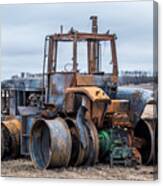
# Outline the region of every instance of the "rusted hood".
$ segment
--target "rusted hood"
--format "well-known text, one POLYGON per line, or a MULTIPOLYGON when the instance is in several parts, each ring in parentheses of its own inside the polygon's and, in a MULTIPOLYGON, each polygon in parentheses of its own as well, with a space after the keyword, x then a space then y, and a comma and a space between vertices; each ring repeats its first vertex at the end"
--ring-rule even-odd
POLYGON ((117 92, 116 99, 125 99, 129 100, 130 114, 132 120, 135 126, 140 119, 146 105, 151 103, 156 104, 156 100, 155 100, 153 95, 153 91, 148 90, 140 88, 121 87, 120 87, 119 87, 117 92))
POLYGON ((111 100, 109 96, 100 88, 95 86, 85 86, 81 87, 75 87, 67 88, 65 92, 66 93, 76 93, 83 94, 87 95, 92 102, 102 101, 103 102, 109 102, 107 103, 111 102, 111 100))

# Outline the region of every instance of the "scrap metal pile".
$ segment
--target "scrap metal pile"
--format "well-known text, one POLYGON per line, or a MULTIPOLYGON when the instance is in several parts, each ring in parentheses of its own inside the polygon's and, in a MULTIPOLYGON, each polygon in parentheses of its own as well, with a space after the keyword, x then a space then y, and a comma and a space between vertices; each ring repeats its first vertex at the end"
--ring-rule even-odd
MULTIPOLYGON (((149 117, 143 117, 147 106, 155 109, 156 101, 153 97, 153 93, 149 91, 141 89, 127 88, 118 87, 118 67, 116 49, 116 35, 109 32, 105 33, 98 33, 97 17, 92 15, 92 33, 85 33, 77 31, 73 28, 67 33, 63 33, 63 27, 61 27, 61 33, 46 36, 45 41, 43 70, 43 74, 38 77, 25 77, 24 75, 20 78, 16 78, 2 82, 1 89, 2 118, 1 151, 1 156, 2 160, 24 156, 30 156, 35 167, 40 169, 71 166, 79 166, 84 165, 88 166, 93 165, 99 162, 109 163, 111 167, 117 164, 121 164, 125 166, 131 166, 143 163, 157 162, 157 120, 156 115, 149 117), (58 50, 60 43, 72 43, 72 63, 66 63, 63 70, 58 70, 58 67, 62 61, 58 61, 58 50), (111 73, 105 72, 101 70, 102 62, 102 43, 109 43, 111 54, 111 62, 112 66, 111 73), (78 57, 78 45, 84 42, 87 44, 87 63, 88 71, 84 73, 80 72, 78 57), (73 67, 68 71, 67 66, 73 67)), ((106 64, 109 60, 104 59, 106 64)))

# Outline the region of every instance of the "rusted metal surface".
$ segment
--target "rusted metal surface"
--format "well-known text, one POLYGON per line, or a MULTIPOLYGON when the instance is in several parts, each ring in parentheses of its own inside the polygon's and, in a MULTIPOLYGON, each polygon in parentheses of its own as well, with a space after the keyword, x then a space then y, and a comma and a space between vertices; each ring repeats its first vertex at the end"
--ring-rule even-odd
POLYGON ((38 115, 40 115, 41 112, 39 107, 33 106, 18 106, 18 110, 21 117, 21 124, 20 141, 20 145, 21 155, 29 156, 29 145, 30 131, 32 127, 34 122, 36 119, 38 115))
POLYGON ((1 123, 2 129, 2 154, 3 152, 2 157, 8 158, 15 158, 19 156, 20 154, 20 134, 21 124, 19 120, 15 118, 9 119, 8 117, 8 120, 6 120, 1 123))
POLYGON ((72 144, 71 157, 69 163, 70 166, 73 166, 77 164, 79 157, 80 155, 81 157, 81 151, 80 140, 80 136, 79 131, 76 125, 76 120, 72 118, 67 117, 65 120, 69 128, 71 134, 72 144))
POLYGON ((114 39, 115 35, 113 34, 105 34, 97 33, 99 34, 91 33, 77 32, 76 37, 75 35, 74 33, 70 33, 56 34, 50 36, 53 40, 60 41, 73 41, 75 38, 75 36, 79 42, 80 41, 92 40, 99 41, 109 41, 113 39, 114 39))
POLYGON ((10 146, 11 140, 8 129, 7 129, 3 123, 1 123, 1 158, 2 160, 10 155, 10 146))
POLYGON ((20 115, 24 116, 35 115, 39 114, 40 113, 40 109, 38 107, 30 106, 18 106, 18 108, 20 115))
MULTIPOLYGON (((88 41, 87 45, 88 51, 88 70, 89 74, 96 73, 94 72, 99 72, 99 45, 98 41, 88 41)), ((98 30, 97 16, 91 16, 90 18, 92 21, 92 33, 93 33, 97 34, 98 30)))
MULTIPOLYGON (((109 74, 100 75, 96 74, 89 75, 83 74, 76 74, 75 76, 73 72, 57 72, 53 74, 51 74, 51 83, 49 91, 46 90, 46 94, 45 96, 46 98, 45 103, 48 104, 54 104, 57 108, 62 109, 65 99, 65 92, 66 88, 79 86, 96 86, 102 88, 104 91, 104 89, 106 82, 108 82, 108 89, 110 90, 109 94, 111 94, 111 88, 109 88, 110 85, 111 87, 111 75, 109 74)), ((73 100, 69 102, 75 102, 78 100, 73 100)), ((115 91, 114 95, 116 93, 115 91)))
POLYGON ((6 115, 15 115, 13 116, 19 115, 18 110, 18 106, 35 106, 39 106, 41 103, 42 81, 42 78, 40 77, 26 77, 22 78, 15 78, 17 79, 12 78, 11 80, 7 80, 3 81, 1 86, 2 92, 5 92, 4 97, 5 95, 7 96, 3 98, 5 99, 5 104, 2 108, 2 113, 4 113, 6 115))
POLYGON ((56 105, 57 108, 62 109, 62 107, 64 103, 64 93, 66 88, 70 87, 74 78, 74 74, 72 73, 57 73, 55 74, 50 76, 50 81, 51 83, 49 91, 46 90, 46 94, 45 96, 46 98, 45 103, 50 104, 56 105))
POLYGON ((98 128, 99 128, 103 127, 103 123, 104 115, 107 109, 107 105, 111 102, 110 98, 102 89, 93 86, 89 87, 81 86, 83 87, 75 87, 67 88, 66 91, 67 95, 69 93, 74 93, 78 95, 85 95, 83 96, 82 96, 82 100, 85 100, 85 102, 84 106, 88 109, 88 113, 89 113, 91 119, 98 128))
POLYGON ((71 151, 72 141, 70 132, 66 123, 62 118, 58 117, 53 120, 50 120, 40 119, 35 122, 31 130, 30 143, 30 154, 36 168, 43 169, 51 167, 56 167, 67 166, 69 162, 71 154, 71 151))
POLYGON ((155 103, 153 96, 153 92, 151 91, 139 88, 138 90, 138 88, 120 87, 119 87, 116 95, 116 99, 125 99, 129 101, 130 105, 130 117, 132 122, 134 126, 138 123, 140 119, 146 105, 152 101, 152 102, 154 101, 155 103))
POLYGON ((70 165, 76 165, 74 166, 85 165, 91 165, 95 164, 98 160, 99 150, 99 143, 97 130, 91 120, 86 119, 86 118, 85 114, 87 109, 83 106, 81 106, 78 111, 77 117, 76 120, 66 119, 66 123, 67 122, 71 132, 72 138, 72 152, 71 156, 70 165))
POLYGON ((46 105, 46 109, 44 110, 42 110, 41 115, 43 118, 48 119, 54 119, 57 115, 58 110, 57 109, 55 106, 56 105, 52 105, 48 104, 50 105, 46 105))
MULTIPOLYGON (((105 78, 105 75, 109 81, 110 78, 110 85, 112 84, 116 85, 118 78, 118 70, 116 52, 115 40, 116 38, 115 34, 105 34, 97 33, 98 29, 97 21, 97 17, 95 16, 91 16, 92 22, 92 33, 83 33, 76 31, 72 28, 69 33, 54 34, 49 36, 48 35, 49 47, 48 63, 47 86, 46 93, 47 93, 46 97, 46 101, 48 104, 54 102, 54 92, 56 96, 58 91, 56 85, 58 86, 58 81, 56 76, 59 76, 58 72, 56 72, 56 68, 57 55, 56 50, 54 50, 56 42, 60 42, 71 41, 73 42, 73 67, 71 73, 76 73, 74 74, 73 75, 73 79, 74 83, 77 82, 77 86, 84 82, 86 84, 84 85, 89 85, 89 80, 91 85, 99 85, 100 87, 104 86, 104 82, 99 83, 99 78, 105 78), (97 43, 101 41, 110 41, 111 43, 113 69, 113 73, 111 74, 99 74, 99 76, 95 77, 90 81, 91 76, 91 74, 97 73, 101 73, 99 71, 99 43, 97 43), (80 40, 85 40, 88 44, 88 71, 87 78, 85 78, 86 74, 79 78, 78 74, 77 65, 77 45, 80 40)), ((61 82, 63 83, 63 87, 62 91, 61 89, 59 90, 64 92, 65 88, 70 86, 70 84, 65 82, 61 82)), ((63 78, 67 77, 66 79, 70 77, 71 78, 69 74, 67 73, 61 73, 63 78)), ((56 102, 55 104, 58 106, 56 102)), ((44 67, 45 69, 45 64, 44 67)))
POLYGON ((92 33, 97 33, 98 31, 98 25, 97 21, 98 17, 96 16, 91 16, 90 18, 92 21, 92 33))
POLYGON ((142 157, 142 159, 143 163, 148 164, 152 162, 155 162, 155 154, 158 152, 155 152, 155 145, 158 145, 156 144, 155 143, 155 129, 154 125, 155 125, 153 120, 140 120, 136 126, 134 131, 134 135, 142 140, 139 144, 141 144, 139 149, 141 153, 142 157))
MULTIPOLYGON (((86 108, 81 106, 78 111, 77 117, 75 123, 76 124, 75 126, 78 136, 78 141, 76 141, 77 143, 76 142, 75 146, 77 146, 78 152, 77 152, 75 157, 74 158, 74 154, 71 155, 71 165, 79 166, 79 165, 91 163, 91 162, 87 161, 89 160, 90 153, 91 155, 90 148, 91 148, 90 145, 92 144, 89 137, 89 133, 87 127, 85 117, 86 108)), ((95 152, 94 156, 96 154, 95 152)), ((92 157, 91 161, 93 159, 92 157)), ((73 144, 74 145, 74 141, 73 144)), ((75 152, 71 152, 73 153, 75 152)))
POLYGON ((142 163, 142 157, 138 149, 137 148, 133 148, 133 153, 132 151, 134 158, 135 158, 138 163, 139 161, 139 165, 143 164, 142 163))
POLYGON ((84 75, 78 74, 76 76, 76 85, 79 86, 90 86, 95 85, 95 79, 93 75, 89 75, 87 74, 83 76, 84 75))
POLYGON ((73 33, 75 34, 73 44, 73 71, 76 72, 77 72, 77 32, 73 33))
POLYGON ((111 103, 108 107, 108 108, 107 112, 110 113, 114 113, 118 112, 118 113, 122 112, 127 113, 129 112, 129 101, 127 100, 117 100, 113 99, 112 98, 111 103))
POLYGON ((86 123, 87 128, 89 135, 90 145, 89 156, 85 163, 87 165, 93 165, 98 162, 99 152, 99 142, 98 133, 96 128, 94 124, 91 120, 88 120, 86 123))
POLYGON ((107 110, 108 103, 100 102, 96 102, 92 104, 91 105, 91 109, 90 114, 91 112, 91 118, 94 123, 95 124, 97 128, 102 128, 103 126, 103 122, 106 110, 107 110))
POLYGON ((28 115, 26 116, 22 116, 21 134, 20 137, 21 155, 25 156, 29 156, 30 155, 29 152, 30 135, 30 133, 31 129, 33 125, 33 124, 37 118, 37 116, 32 115, 28 115))
POLYGON ((127 114, 125 113, 114 113, 112 116, 112 125, 115 126, 128 127, 129 128, 133 127, 131 123, 127 114))
POLYGON ((118 81, 118 67, 117 58, 116 49, 116 45, 115 40, 116 36, 114 34, 114 39, 113 37, 111 41, 111 45, 112 59, 113 69, 112 73, 113 71, 112 82, 115 83, 118 81))
POLYGON ((54 52, 53 54, 54 48, 54 41, 51 39, 49 39, 49 45, 48 58, 48 73, 51 73, 53 69, 54 57, 54 52))
POLYGON ((95 56, 96 48, 95 49, 96 45, 94 44, 97 44, 93 41, 88 41, 87 45, 88 55, 88 62, 89 60, 88 66, 88 70, 89 74, 95 73, 96 71, 96 60, 95 56))
POLYGON ((140 138, 139 143, 137 146, 141 153, 142 157, 142 162, 146 164, 152 163, 157 161, 157 137, 158 139, 157 132, 157 124, 156 120, 157 116, 156 101, 153 96, 153 92, 148 90, 135 88, 131 88, 121 87, 120 89, 119 87, 117 94, 117 98, 122 99, 128 99, 130 104, 130 110, 129 115, 131 119, 133 125, 135 129, 134 130, 134 135, 139 138, 140 138), (150 110, 150 114, 148 113, 150 110))
POLYGON ((67 88, 65 93, 73 93, 84 94, 88 96, 92 102, 96 102, 98 101, 105 102, 109 102, 111 101, 107 94, 101 89, 97 87, 92 87, 94 86, 88 87, 84 86, 82 87, 75 87, 67 88))
POLYGON ((147 144, 146 143, 145 139, 134 136, 133 142, 133 146, 139 149, 141 149, 143 145, 147 144))

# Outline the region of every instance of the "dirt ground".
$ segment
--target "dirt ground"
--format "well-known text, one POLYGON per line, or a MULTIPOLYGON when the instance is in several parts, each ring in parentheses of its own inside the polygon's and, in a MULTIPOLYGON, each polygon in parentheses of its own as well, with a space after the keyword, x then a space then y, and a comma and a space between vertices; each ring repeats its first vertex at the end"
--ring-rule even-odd
POLYGON ((77 167, 79 168, 72 167, 56 169, 43 170, 43 171, 34 168, 32 162, 29 160, 24 159, 20 159, 18 160, 2 161, 1 164, 1 174, 2 176, 13 177, 36 177, 57 178, 78 179, 99 179, 120 180, 120 179, 127 180, 153 180, 156 172, 153 166, 142 166, 138 168, 130 168, 120 167, 116 166, 112 168, 111 169, 109 165, 103 164, 98 164, 92 167, 77 167))
MULTIPOLYGON (((1 175, 5 177, 36 177, 57 178, 78 179, 98 179, 119 180, 121 179, 126 180, 152 180, 157 177, 156 176, 156 170, 157 169, 152 166, 142 166, 135 168, 128 168, 117 166, 110 168, 110 166, 105 164, 98 164, 92 167, 77 167, 79 168, 71 167, 58 169, 54 169, 44 170, 42 171, 37 169, 33 167, 31 160, 23 159, 17 159, 19 160, 15 160, 3 161, 1 163, 1 175)), ((152 89, 150 84, 146 84, 141 86, 143 88, 152 89)))

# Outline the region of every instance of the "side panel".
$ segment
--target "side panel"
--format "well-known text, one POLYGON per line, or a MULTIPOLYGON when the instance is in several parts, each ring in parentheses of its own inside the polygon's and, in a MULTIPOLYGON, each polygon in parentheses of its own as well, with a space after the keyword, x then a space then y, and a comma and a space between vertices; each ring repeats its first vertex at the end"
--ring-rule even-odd
POLYGON ((50 85, 48 85, 49 87, 49 91, 47 90, 48 88, 47 86, 46 91, 46 96, 45 94, 46 99, 46 103, 51 104, 55 104, 59 110, 60 109, 61 109, 63 105, 64 101, 64 99, 65 89, 71 86, 73 82, 73 73, 55 73, 57 74, 52 74, 50 78, 50 85))
POLYGON ((151 103, 149 102, 154 101, 153 94, 153 92, 149 90, 134 88, 123 87, 119 87, 117 92, 116 99, 125 99, 129 100, 129 110, 130 117, 134 125, 135 126, 138 121, 139 121, 142 114, 144 110, 146 104, 151 103))

